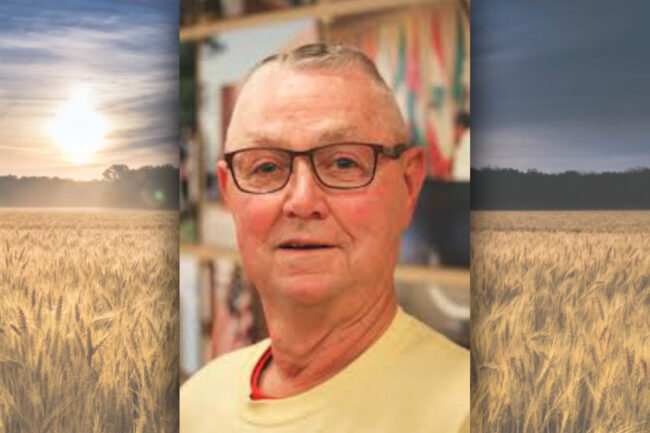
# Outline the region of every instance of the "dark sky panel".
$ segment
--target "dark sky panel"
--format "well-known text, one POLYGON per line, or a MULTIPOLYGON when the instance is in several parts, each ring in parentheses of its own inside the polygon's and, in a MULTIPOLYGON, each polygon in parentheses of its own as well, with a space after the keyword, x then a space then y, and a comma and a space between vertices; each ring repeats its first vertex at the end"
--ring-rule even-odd
POLYGON ((487 0, 472 2, 472 167, 492 166, 558 172, 567 170, 590 171, 620 171, 639 166, 650 166, 650 25, 650 2, 635 0, 622 2, 600 1, 545 1, 487 0))

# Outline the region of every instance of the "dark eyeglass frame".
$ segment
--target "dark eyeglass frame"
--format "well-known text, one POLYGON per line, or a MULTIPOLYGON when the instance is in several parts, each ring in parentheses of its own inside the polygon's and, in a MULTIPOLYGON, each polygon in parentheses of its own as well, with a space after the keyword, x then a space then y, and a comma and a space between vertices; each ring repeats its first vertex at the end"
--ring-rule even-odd
POLYGON ((288 183, 291 178, 293 171, 294 159, 299 156, 307 156, 311 166, 312 172, 320 183, 327 188, 342 190, 349 190, 362 188, 370 184, 374 179, 377 170, 379 154, 395 160, 399 159, 404 152, 414 146, 402 143, 389 147, 380 144, 356 142, 342 142, 340 143, 334 143, 318 147, 303 151, 295 151, 287 149, 272 147, 258 147, 241 149, 236 151, 225 153, 223 156, 229 170, 238 189, 245 193, 254 194, 269 194, 283 189, 288 183), (315 165, 313 153, 325 148, 342 145, 358 145, 367 147, 373 150, 373 168, 372 173, 368 181, 362 185, 346 187, 336 186, 330 185, 321 178, 315 165), (282 151, 290 156, 289 165, 289 171, 285 181, 282 185, 271 190, 262 192, 247 190, 240 185, 237 179, 232 161, 236 154, 253 150, 267 150, 282 151))

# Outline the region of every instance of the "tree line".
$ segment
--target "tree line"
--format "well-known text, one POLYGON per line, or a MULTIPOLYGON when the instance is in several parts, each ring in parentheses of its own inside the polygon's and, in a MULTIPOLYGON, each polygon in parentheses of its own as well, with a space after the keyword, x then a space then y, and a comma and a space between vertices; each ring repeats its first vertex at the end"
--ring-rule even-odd
POLYGON ((117 164, 105 169, 101 180, 81 181, 56 177, 19 177, 12 175, 0 176, 0 206, 11 207, 102 207, 152 209, 164 209, 173 210, 178 209, 179 199, 179 169, 168 164, 160 166, 146 166, 131 170, 127 165, 117 164))
POLYGON ((572 171, 556 174, 548 174, 533 170, 522 172, 514 169, 500 168, 471 169, 470 201, 472 210, 589 210, 606 209, 617 210, 630 209, 645 210, 650 209, 650 168, 639 168, 621 172, 587 173, 572 171))

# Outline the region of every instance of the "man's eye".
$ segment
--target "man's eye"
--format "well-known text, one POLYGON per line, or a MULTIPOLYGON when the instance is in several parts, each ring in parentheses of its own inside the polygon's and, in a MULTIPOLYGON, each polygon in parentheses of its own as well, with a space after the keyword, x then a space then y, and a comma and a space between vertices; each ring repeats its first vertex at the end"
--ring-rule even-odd
POLYGON ((254 173, 263 174, 269 174, 274 172, 278 170, 278 166, 276 164, 269 162, 265 162, 267 163, 258 164, 253 171, 254 173))
POLYGON ((354 160, 347 158, 337 158, 334 162, 335 167, 339 169, 345 169, 354 168, 358 166, 358 164, 354 160))

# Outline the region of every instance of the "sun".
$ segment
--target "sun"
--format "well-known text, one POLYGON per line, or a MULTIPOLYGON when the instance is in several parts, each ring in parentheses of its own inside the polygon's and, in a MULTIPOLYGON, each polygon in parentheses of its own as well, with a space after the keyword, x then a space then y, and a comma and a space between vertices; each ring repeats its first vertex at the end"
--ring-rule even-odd
POLYGON ((87 88, 81 87, 75 91, 70 99, 62 106, 50 125, 50 132, 68 160, 79 163, 85 163, 90 161, 94 152, 101 149, 106 134, 109 128, 106 118, 94 109, 91 102, 90 94, 87 88))

